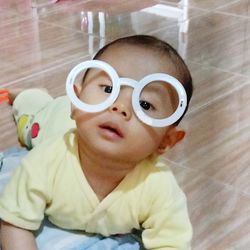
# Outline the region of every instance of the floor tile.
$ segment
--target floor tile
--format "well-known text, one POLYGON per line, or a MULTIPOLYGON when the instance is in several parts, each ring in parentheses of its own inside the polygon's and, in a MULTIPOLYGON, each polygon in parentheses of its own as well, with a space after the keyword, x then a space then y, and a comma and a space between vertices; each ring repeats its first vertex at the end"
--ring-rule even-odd
POLYGON ((201 64, 197 64, 187 61, 187 64, 191 73, 193 80, 194 92, 190 106, 190 110, 193 111, 202 107, 226 95, 235 91, 244 85, 250 82, 249 78, 241 75, 223 71, 217 68, 213 67, 208 67, 201 64))
POLYGON ((55 65, 54 67, 30 76, 15 82, 11 84, 9 88, 11 89, 20 88, 26 89, 27 88, 46 88, 50 94, 54 97, 60 96, 66 94, 65 90, 66 86, 66 80, 69 73, 73 67, 82 62, 89 59, 88 57, 83 57, 77 59, 70 62, 65 62, 65 64, 55 65))
POLYGON ((0 65, 2 69, 0 73, 0 83, 8 83, 27 76, 31 74, 34 74, 63 63, 82 57, 86 55, 91 56, 100 46, 98 38, 92 37, 66 29, 38 22, 35 22, 30 19, 16 24, 9 25, 9 26, 0 30, 0 36, 4 38, 6 34, 10 39, 0 41, 0 50, 1 58, 0 65), (92 43, 88 43, 90 39, 92 43))
POLYGON ((212 12, 206 15, 190 19, 189 28, 187 35, 187 51, 186 56, 189 60, 203 64, 213 66, 231 72, 242 74, 249 77, 250 75, 250 19, 216 13, 212 12))
POLYGON ((215 1, 207 0, 182 0, 181 2, 180 0, 180 4, 188 5, 190 7, 194 7, 206 9, 213 9, 217 8, 221 6, 227 5, 231 3, 235 2, 235 0, 219 0, 215 1))
POLYGON ((44 14, 55 11, 62 8, 67 8, 70 6, 80 2, 84 2, 84 0, 62 0, 58 2, 55 4, 46 4, 49 3, 56 1, 54 0, 10 0, 6 1, 4 0, 0 0, 0 9, 4 10, 5 11, 11 11, 14 13, 21 15, 31 15, 44 14), (39 6, 35 8, 34 6, 39 6))
POLYGON ((249 156, 250 144, 250 119, 249 115, 250 95, 250 83, 209 105, 204 107, 199 110, 190 113, 185 117, 182 126, 187 132, 186 139, 170 151, 166 153, 166 157, 171 160, 185 165, 186 166, 200 171, 238 189, 250 196, 249 177, 250 179, 250 160, 249 156))
POLYGON ((7 10, 4 10, 0 9, 0 30, 2 30, 2 27, 11 23, 17 23, 25 19, 30 18, 27 16, 21 16, 17 14, 7 10))
POLYGON ((246 250, 250 245, 250 197, 244 195, 230 187, 207 176, 202 173, 185 168, 169 162, 182 188, 184 189, 188 199, 188 205, 191 219, 194 229, 193 250, 216 250, 233 249, 246 250))
POLYGON ((249 0, 240 0, 229 3, 225 6, 217 8, 218 11, 220 11, 232 14, 239 15, 247 17, 250 17, 250 4, 249 0))

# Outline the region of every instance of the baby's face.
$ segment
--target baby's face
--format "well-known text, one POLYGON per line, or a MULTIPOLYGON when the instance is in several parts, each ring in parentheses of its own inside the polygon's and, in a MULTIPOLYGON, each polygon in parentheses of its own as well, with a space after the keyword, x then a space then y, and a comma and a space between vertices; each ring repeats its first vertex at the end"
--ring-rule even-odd
MULTIPOLYGON (((127 86, 122 86, 119 96, 113 105, 108 109, 102 112, 96 113, 86 113, 79 110, 75 110, 75 118, 79 134, 83 144, 96 151, 99 155, 104 154, 120 161, 130 161, 136 164, 153 153, 160 147, 170 128, 169 127, 159 128, 150 127, 141 122, 134 113, 131 102, 131 97, 133 89, 127 86)), ((108 63, 114 68, 120 77, 129 78, 139 81, 144 77, 150 74, 157 73, 166 73, 176 77, 174 70, 167 64, 167 60, 147 49, 134 46, 123 46, 112 47, 105 51, 99 59, 108 63)), ((91 104, 97 104, 110 90, 110 79, 106 74, 97 70, 91 69, 88 73, 82 88, 80 95, 80 99, 86 100, 90 95, 85 95, 85 93, 91 93, 91 104), (103 92, 95 92, 95 86, 101 82, 103 86, 103 92)), ((149 91, 158 92, 162 100, 166 99, 167 101, 161 110, 167 113, 172 112, 176 105, 177 101, 176 95, 165 87, 163 89, 160 83, 155 83, 149 91), (164 99, 164 95, 170 97, 164 99)))

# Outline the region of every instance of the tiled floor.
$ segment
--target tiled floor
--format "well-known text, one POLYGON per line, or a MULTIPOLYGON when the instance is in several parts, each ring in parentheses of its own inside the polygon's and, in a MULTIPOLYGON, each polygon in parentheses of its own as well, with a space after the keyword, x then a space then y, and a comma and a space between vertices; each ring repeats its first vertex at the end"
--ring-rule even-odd
MULTIPOLYGON (((90 58, 98 48, 107 42, 120 36, 141 33, 155 35, 170 42, 186 60, 193 75, 195 90, 189 113, 181 125, 187 132, 185 141, 166 153, 166 159, 172 167, 181 185, 187 194, 190 213, 194 229, 193 250, 250 250, 250 244, 250 99, 250 0, 184 0, 179 2, 175 0, 117 0, 67 0, 38 9, 31 9, 31 0, 0 0, 0 87, 20 87, 42 86, 47 87, 54 96, 64 94, 65 79, 70 69, 79 62, 90 58)), ((17 145, 15 128, 8 105, 0 104, 0 150, 17 145)))

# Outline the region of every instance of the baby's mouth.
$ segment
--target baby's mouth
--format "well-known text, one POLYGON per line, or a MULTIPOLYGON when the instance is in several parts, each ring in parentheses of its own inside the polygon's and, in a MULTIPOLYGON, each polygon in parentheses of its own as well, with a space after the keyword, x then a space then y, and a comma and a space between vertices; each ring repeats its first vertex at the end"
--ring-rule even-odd
POLYGON ((122 132, 119 127, 113 124, 109 124, 107 123, 108 124, 103 124, 99 126, 100 128, 109 132, 112 134, 113 134, 121 138, 125 137, 124 136, 122 132))

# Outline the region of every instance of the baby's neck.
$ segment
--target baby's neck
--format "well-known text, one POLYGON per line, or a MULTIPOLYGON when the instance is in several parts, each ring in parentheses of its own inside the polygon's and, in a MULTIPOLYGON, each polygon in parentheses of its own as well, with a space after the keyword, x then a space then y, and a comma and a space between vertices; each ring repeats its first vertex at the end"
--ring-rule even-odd
POLYGON ((115 189, 128 173, 136 166, 131 163, 125 162, 114 162, 113 159, 110 159, 102 157, 97 157, 96 153, 92 152, 85 148, 79 145, 79 158, 82 169, 87 180, 89 184, 97 196, 100 201, 106 197, 110 193, 115 189))

